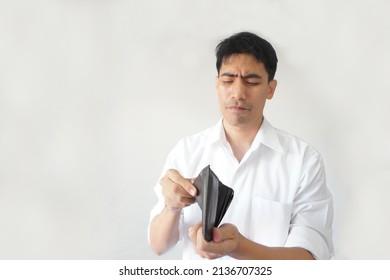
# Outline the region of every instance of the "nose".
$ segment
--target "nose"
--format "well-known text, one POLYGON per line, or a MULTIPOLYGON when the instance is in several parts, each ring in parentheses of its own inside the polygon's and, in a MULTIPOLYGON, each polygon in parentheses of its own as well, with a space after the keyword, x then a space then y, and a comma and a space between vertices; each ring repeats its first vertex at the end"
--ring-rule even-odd
POLYGON ((236 78, 232 88, 232 96, 234 99, 241 100, 245 100, 246 98, 246 87, 244 82, 242 78, 241 77, 237 77, 239 78, 236 78))

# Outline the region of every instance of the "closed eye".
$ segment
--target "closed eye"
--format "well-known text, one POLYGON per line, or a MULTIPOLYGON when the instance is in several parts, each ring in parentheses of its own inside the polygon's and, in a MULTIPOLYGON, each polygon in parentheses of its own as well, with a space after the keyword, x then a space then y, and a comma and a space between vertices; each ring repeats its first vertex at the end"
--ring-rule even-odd
POLYGON ((262 77, 260 75, 254 74, 249 74, 242 77, 247 81, 245 82, 249 85, 255 86, 260 84, 262 80, 262 77))
POLYGON ((247 84, 253 86, 259 85, 261 83, 257 81, 246 81, 247 84))
MULTIPOLYGON (((256 74, 249 74, 247 75, 241 76, 241 79, 249 86, 256 86, 262 83, 262 77, 256 74)), ((239 75, 227 72, 225 73, 223 73, 219 76, 223 84, 224 84, 228 85, 233 83, 235 79, 235 78, 239 77, 239 75)))

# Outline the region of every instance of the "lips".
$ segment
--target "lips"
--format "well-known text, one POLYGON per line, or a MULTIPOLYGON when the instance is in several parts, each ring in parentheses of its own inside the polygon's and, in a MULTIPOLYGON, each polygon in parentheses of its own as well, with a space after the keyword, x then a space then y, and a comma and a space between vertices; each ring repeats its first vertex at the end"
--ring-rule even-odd
POLYGON ((226 106, 227 109, 235 112, 240 112, 249 111, 250 109, 250 107, 245 105, 237 104, 231 104, 226 106))

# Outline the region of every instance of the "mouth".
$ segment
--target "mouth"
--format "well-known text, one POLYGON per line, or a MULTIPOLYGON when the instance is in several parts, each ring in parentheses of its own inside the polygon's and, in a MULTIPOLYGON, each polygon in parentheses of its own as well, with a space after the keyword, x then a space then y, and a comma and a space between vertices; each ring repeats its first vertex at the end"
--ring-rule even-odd
POLYGON ((228 110, 235 113, 240 113, 250 111, 250 108, 245 106, 233 105, 231 106, 226 106, 227 110, 228 110))

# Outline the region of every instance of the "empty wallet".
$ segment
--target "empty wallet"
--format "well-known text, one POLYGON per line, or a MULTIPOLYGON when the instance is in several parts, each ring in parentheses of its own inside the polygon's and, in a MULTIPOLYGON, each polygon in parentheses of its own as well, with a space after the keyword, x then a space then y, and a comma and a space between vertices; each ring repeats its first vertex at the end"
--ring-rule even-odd
POLYGON ((196 200, 202 211, 202 232, 205 240, 210 242, 213 238, 213 228, 218 227, 228 208, 233 198, 234 190, 222 183, 208 165, 200 173, 193 184, 197 188, 198 192, 196 200))

